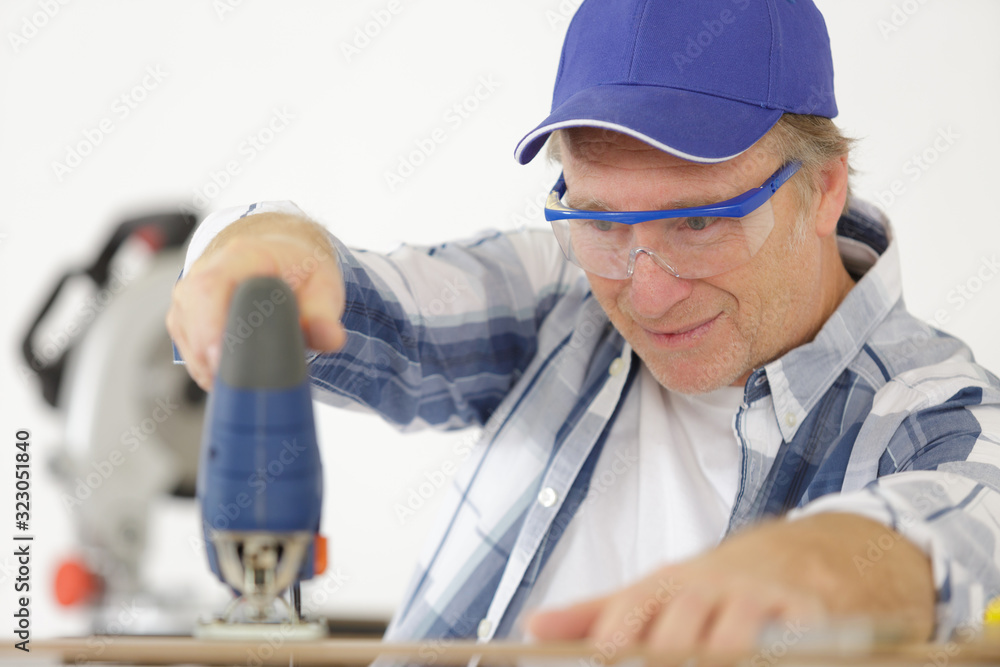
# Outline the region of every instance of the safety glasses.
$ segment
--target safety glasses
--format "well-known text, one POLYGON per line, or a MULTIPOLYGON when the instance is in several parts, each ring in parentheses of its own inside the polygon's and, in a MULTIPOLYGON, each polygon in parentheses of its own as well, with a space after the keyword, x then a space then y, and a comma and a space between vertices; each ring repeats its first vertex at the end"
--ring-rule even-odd
POLYGON ((631 277, 639 254, 645 253, 662 268, 676 277, 686 279, 706 278, 737 268, 751 259, 761 247, 775 224, 770 198, 801 168, 800 162, 790 162, 779 169, 762 185, 729 200, 704 206, 680 209, 652 211, 592 211, 573 209, 562 203, 567 188, 563 176, 559 178, 547 200, 545 214, 567 259, 588 272, 610 279, 626 279, 631 277))

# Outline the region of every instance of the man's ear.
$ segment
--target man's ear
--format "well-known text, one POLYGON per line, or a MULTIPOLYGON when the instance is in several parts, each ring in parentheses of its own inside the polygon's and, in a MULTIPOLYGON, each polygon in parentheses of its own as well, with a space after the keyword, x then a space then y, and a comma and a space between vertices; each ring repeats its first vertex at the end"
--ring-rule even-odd
POLYGON ((819 176, 818 206, 815 219, 817 237, 824 238, 834 233, 846 201, 848 181, 848 158, 844 156, 837 159, 829 161, 823 168, 819 176))

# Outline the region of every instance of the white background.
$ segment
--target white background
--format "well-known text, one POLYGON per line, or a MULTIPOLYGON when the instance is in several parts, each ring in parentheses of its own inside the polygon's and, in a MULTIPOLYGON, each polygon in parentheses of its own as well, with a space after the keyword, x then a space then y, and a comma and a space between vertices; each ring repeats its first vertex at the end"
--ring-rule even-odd
MULTIPOLYGON (((13 438, 17 428, 31 429, 34 455, 32 606, 34 637, 83 631, 85 616, 57 610, 50 592, 55 561, 73 551, 72 514, 64 510, 44 462, 64 439, 62 422, 41 400, 32 378, 22 378, 17 343, 60 271, 91 260, 115 222, 125 215, 163 205, 189 203, 231 159, 240 163, 240 173, 210 201, 211 209, 266 199, 292 199, 352 245, 388 249, 400 241, 440 241, 488 227, 510 228, 544 196, 556 173, 542 161, 522 168, 511 158, 516 141, 546 115, 563 32, 576 0, 511 0, 487 3, 452 0, 398 0, 399 12, 350 59, 341 47, 389 4, 384 0, 345 2, 243 0, 238 6, 196 1, 67 3, 50 18, 40 17, 42 2, 8 0, 0 9, 0 179, 3 207, 0 236, 4 315, 0 331, 0 480, 0 617, 10 620, 13 438), (438 126, 447 137, 402 185, 391 191, 383 176, 438 126), (113 119, 114 130, 61 181, 53 167, 105 117, 113 119), (295 117, 251 162, 239 150, 246 137, 265 128, 277 108, 295 117), (114 100, 140 84, 148 66, 168 74, 124 120, 113 111, 114 100), (449 108, 474 93, 482 76, 500 84, 458 127, 444 121, 449 108), (45 24, 16 48, 9 35, 25 31, 25 21, 45 24)), ((895 222, 903 260, 905 294, 912 312, 967 340, 985 367, 1000 370, 1000 282, 984 264, 1000 251, 1000 217, 997 213, 1000 87, 1000 4, 994 0, 819 0, 833 39, 841 127, 862 141, 855 156, 857 193, 872 199, 899 179, 905 192, 886 207, 895 222), (915 180, 906 163, 948 130, 958 138, 915 180), (978 290, 971 300, 957 297, 959 285, 978 290)), ((333 562, 349 579, 327 606, 335 612, 386 617, 400 596, 437 497, 401 526, 393 507, 451 455, 462 434, 401 436, 370 418, 320 411, 328 488, 324 526, 333 543, 333 562)), ((159 584, 212 588, 201 559, 166 527, 147 574, 159 584)), ((193 509, 175 508, 186 531, 193 529, 193 509)))

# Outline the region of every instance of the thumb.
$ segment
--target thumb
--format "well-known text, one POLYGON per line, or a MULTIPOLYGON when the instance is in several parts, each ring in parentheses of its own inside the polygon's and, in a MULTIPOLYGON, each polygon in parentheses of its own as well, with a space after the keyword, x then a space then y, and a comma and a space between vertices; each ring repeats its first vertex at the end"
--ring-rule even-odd
POLYGON ((607 596, 582 602, 565 608, 534 613, 527 620, 527 628, 529 633, 540 640, 566 640, 581 639, 587 637, 590 633, 591 628, 608 602, 607 596))

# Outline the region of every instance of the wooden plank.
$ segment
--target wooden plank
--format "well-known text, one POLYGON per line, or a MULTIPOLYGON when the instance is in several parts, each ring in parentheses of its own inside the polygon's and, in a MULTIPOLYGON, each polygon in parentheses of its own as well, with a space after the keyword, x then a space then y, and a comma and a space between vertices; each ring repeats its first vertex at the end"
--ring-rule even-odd
MULTIPOLYGON (((438 640, 413 643, 388 643, 367 639, 337 639, 299 642, 283 641, 276 635, 256 641, 205 641, 187 637, 121 636, 74 638, 31 642, 31 658, 45 655, 68 664, 95 663, 146 665, 187 664, 214 665, 290 665, 366 665, 379 656, 397 658, 416 663, 440 665, 464 665, 473 657, 480 656, 480 665, 512 665, 521 659, 570 661, 577 667, 580 659, 586 664, 601 664, 593 646, 582 642, 525 644, 506 642, 479 644, 474 642, 438 640)), ((934 665, 933 655, 944 656, 949 664, 1000 664, 1000 641, 980 641, 962 645, 912 644, 881 648, 867 652, 797 651, 793 649, 772 663, 769 655, 768 664, 835 665, 934 665)), ((649 659, 660 664, 680 664, 695 655, 647 653, 639 646, 613 656, 615 662, 636 658, 649 659)), ((712 656, 713 663, 733 663, 752 660, 757 654, 712 656)), ((29 655, 9 647, 0 650, 0 663, 29 655)))

